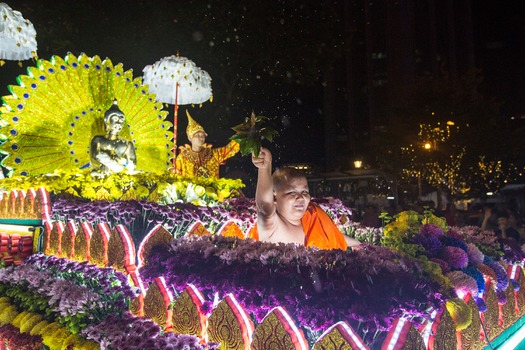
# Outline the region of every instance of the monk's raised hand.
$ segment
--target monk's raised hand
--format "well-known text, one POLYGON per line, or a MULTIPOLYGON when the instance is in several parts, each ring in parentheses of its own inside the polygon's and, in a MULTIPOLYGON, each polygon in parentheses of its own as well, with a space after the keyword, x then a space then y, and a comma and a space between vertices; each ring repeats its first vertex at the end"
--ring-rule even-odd
POLYGON ((271 167, 272 159, 271 154, 269 150, 263 147, 262 146, 258 156, 256 158, 252 152, 252 162, 257 168, 261 169, 271 167))

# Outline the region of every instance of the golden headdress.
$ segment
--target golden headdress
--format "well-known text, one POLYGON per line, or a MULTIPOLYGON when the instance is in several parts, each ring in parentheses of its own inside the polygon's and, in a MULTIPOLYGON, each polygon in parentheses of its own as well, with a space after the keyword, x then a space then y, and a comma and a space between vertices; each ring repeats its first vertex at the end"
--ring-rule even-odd
POLYGON ((190 138, 196 133, 200 131, 204 132, 205 135, 208 136, 203 127, 192 118, 189 113, 186 109, 186 113, 188 120, 188 125, 186 129, 187 137, 190 138))

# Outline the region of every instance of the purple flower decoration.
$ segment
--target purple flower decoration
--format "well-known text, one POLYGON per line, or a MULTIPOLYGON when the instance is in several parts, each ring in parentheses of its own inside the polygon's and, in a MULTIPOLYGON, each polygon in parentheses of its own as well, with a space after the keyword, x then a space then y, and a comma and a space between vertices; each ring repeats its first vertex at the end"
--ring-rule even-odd
POLYGON ((467 266, 468 262, 468 256, 464 249, 452 246, 447 246, 442 249, 439 257, 450 265, 451 268, 456 269, 461 269, 467 266))
POLYGON ((182 291, 188 283, 192 283, 211 301, 216 292, 231 293, 259 323, 274 306, 281 306, 293 311, 299 326, 315 331, 323 330, 341 320, 357 320, 372 333, 377 330, 386 330, 395 318, 410 315, 419 320, 429 318, 429 305, 437 309, 445 301, 441 292, 442 286, 420 273, 421 267, 416 260, 404 257, 384 247, 367 246, 357 251, 323 250, 308 248, 291 244, 274 244, 213 235, 198 237, 186 237, 173 240, 169 249, 152 249, 145 264, 140 270, 143 281, 148 282, 161 275, 177 291, 182 291), (383 293, 388 289, 393 293, 383 293))
POLYGON ((496 292, 498 303, 498 304, 503 305, 505 305, 507 302, 507 297, 504 291, 504 290, 497 289, 496 292))
POLYGON ((485 264, 491 268, 495 273, 497 278, 496 285, 496 289, 499 290, 503 291, 507 289, 508 288, 509 280, 508 276, 503 266, 498 263, 487 257, 485 257, 484 261, 484 265, 485 264))
POLYGON ((474 300, 478 308, 478 311, 481 312, 485 312, 487 310, 487 306, 483 299, 479 297, 474 297, 474 300))
POLYGON ((441 236, 440 239, 444 246, 451 246, 460 248, 466 252, 467 252, 468 248, 466 243, 461 239, 455 237, 449 236, 441 236))
MULTIPOLYGON (((429 257, 437 257, 442 248, 442 244, 437 234, 427 231, 420 231, 420 233, 414 237, 414 243, 422 246, 425 250, 425 255, 429 257)), ((428 224, 423 226, 434 226, 440 230, 437 226, 428 224)))
POLYGON ((461 271, 452 271, 446 274, 451 282, 458 296, 463 297, 464 295, 469 294, 472 296, 478 296, 478 287, 475 279, 461 271))
POLYGON ((480 264, 483 263, 484 257, 484 255, 474 244, 471 243, 467 244, 467 253, 470 265, 475 266, 480 264))
POLYGON ((207 300, 201 305, 200 310, 204 315, 209 316, 211 313, 213 309, 213 304, 211 301, 207 300))
POLYGON ((442 229, 438 226, 434 224, 424 224, 420 226, 420 228, 419 233, 434 236, 438 238, 445 235, 442 229))
POLYGON ((441 269, 443 274, 445 274, 450 271, 451 271, 451 268, 449 264, 443 260, 438 258, 430 258, 429 260, 439 265, 441 269))

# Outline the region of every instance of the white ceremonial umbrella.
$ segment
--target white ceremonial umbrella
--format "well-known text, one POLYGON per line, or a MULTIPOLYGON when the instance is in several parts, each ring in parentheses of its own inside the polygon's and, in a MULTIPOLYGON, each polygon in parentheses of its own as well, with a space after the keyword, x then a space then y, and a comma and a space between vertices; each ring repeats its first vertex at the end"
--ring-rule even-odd
POLYGON ((208 73, 195 65, 195 63, 187 58, 173 55, 168 57, 163 58, 152 65, 146 66, 143 70, 144 74, 143 83, 149 85, 149 92, 156 94, 157 101, 174 105, 174 125, 173 170, 175 171, 176 166, 175 157, 176 159, 177 136, 178 110, 178 105, 195 104, 199 104, 211 99, 212 97, 211 78, 208 73))
POLYGON ((13 10, 5 3, 0 3, 0 60, 26 60, 36 56, 37 47, 36 36, 36 32, 32 23, 28 20, 24 19, 21 13, 13 10))

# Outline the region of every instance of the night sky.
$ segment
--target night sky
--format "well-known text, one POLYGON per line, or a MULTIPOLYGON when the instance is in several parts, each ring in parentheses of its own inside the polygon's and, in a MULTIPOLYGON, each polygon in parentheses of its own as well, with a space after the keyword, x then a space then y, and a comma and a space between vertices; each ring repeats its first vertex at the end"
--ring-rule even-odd
MULTIPOLYGON (((179 54, 192 60, 212 77, 214 100, 191 112, 192 116, 204 125, 209 135, 208 141, 217 146, 224 144, 232 133, 230 127, 240 122, 253 110, 258 114, 272 117, 281 134, 272 146, 278 162, 321 162, 323 157, 323 98, 323 80, 308 77, 308 64, 313 47, 306 49, 292 47, 301 40, 296 36, 306 31, 311 35, 318 24, 336 20, 316 12, 302 19, 300 10, 295 18, 293 7, 312 6, 308 1, 226 1, 118 0, 114 1, 82 0, 73 1, 55 0, 7 0, 9 7, 19 11, 34 24, 37 34, 39 58, 49 60, 54 54, 63 57, 69 52, 110 58, 113 63, 122 63, 125 70, 132 69, 135 77, 142 76, 142 69, 164 57, 179 54), (248 57, 247 52, 264 61, 265 57, 278 57, 275 52, 268 54, 265 41, 271 39, 271 49, 282 52, 282 60, 250 66, 250 62, 237 62, 232 47, 228 46, 229 40, 247 43, 238 57, 248 57), (222 75, 226 67, 239 66, 235 97, 228 100, 228 88, 222 75), (268 34, 272 25, 285 25, 291 22, 293 26, 275 36, 268 34), (205 16, 206 5, 212 6, 218 18, 205 16), (230 23, 242 24, 242 21, 254 21, 251 26, 233 27, 230 23), (211 28, 215 22, 218 32, 228 34, 215 34, 211 28), (266 11, 262 21, 257 11, 266 11)), ((509 117, 525 116, 525 21, 521 1, 472 0, 474 42, 476 66, 481 69, 485 78, 482 88, 485 95, 502 103, 501 113, 509 117)), ((16 84, 16 76, 26 73, 26 67, 35 63, 25 60, 20 68, 17 62, 7 62, 0 69, 0 94, 8 95, 7 85, 16 84)), ((229 164, 229 171, 246 167, 246 160, 237 155, 229 164)), ((179 143, 185 141, 186 118, 181 118, 179 125, 179 143)), ((340 33, 316 33, 332 35, 336 43, 340 33)))

